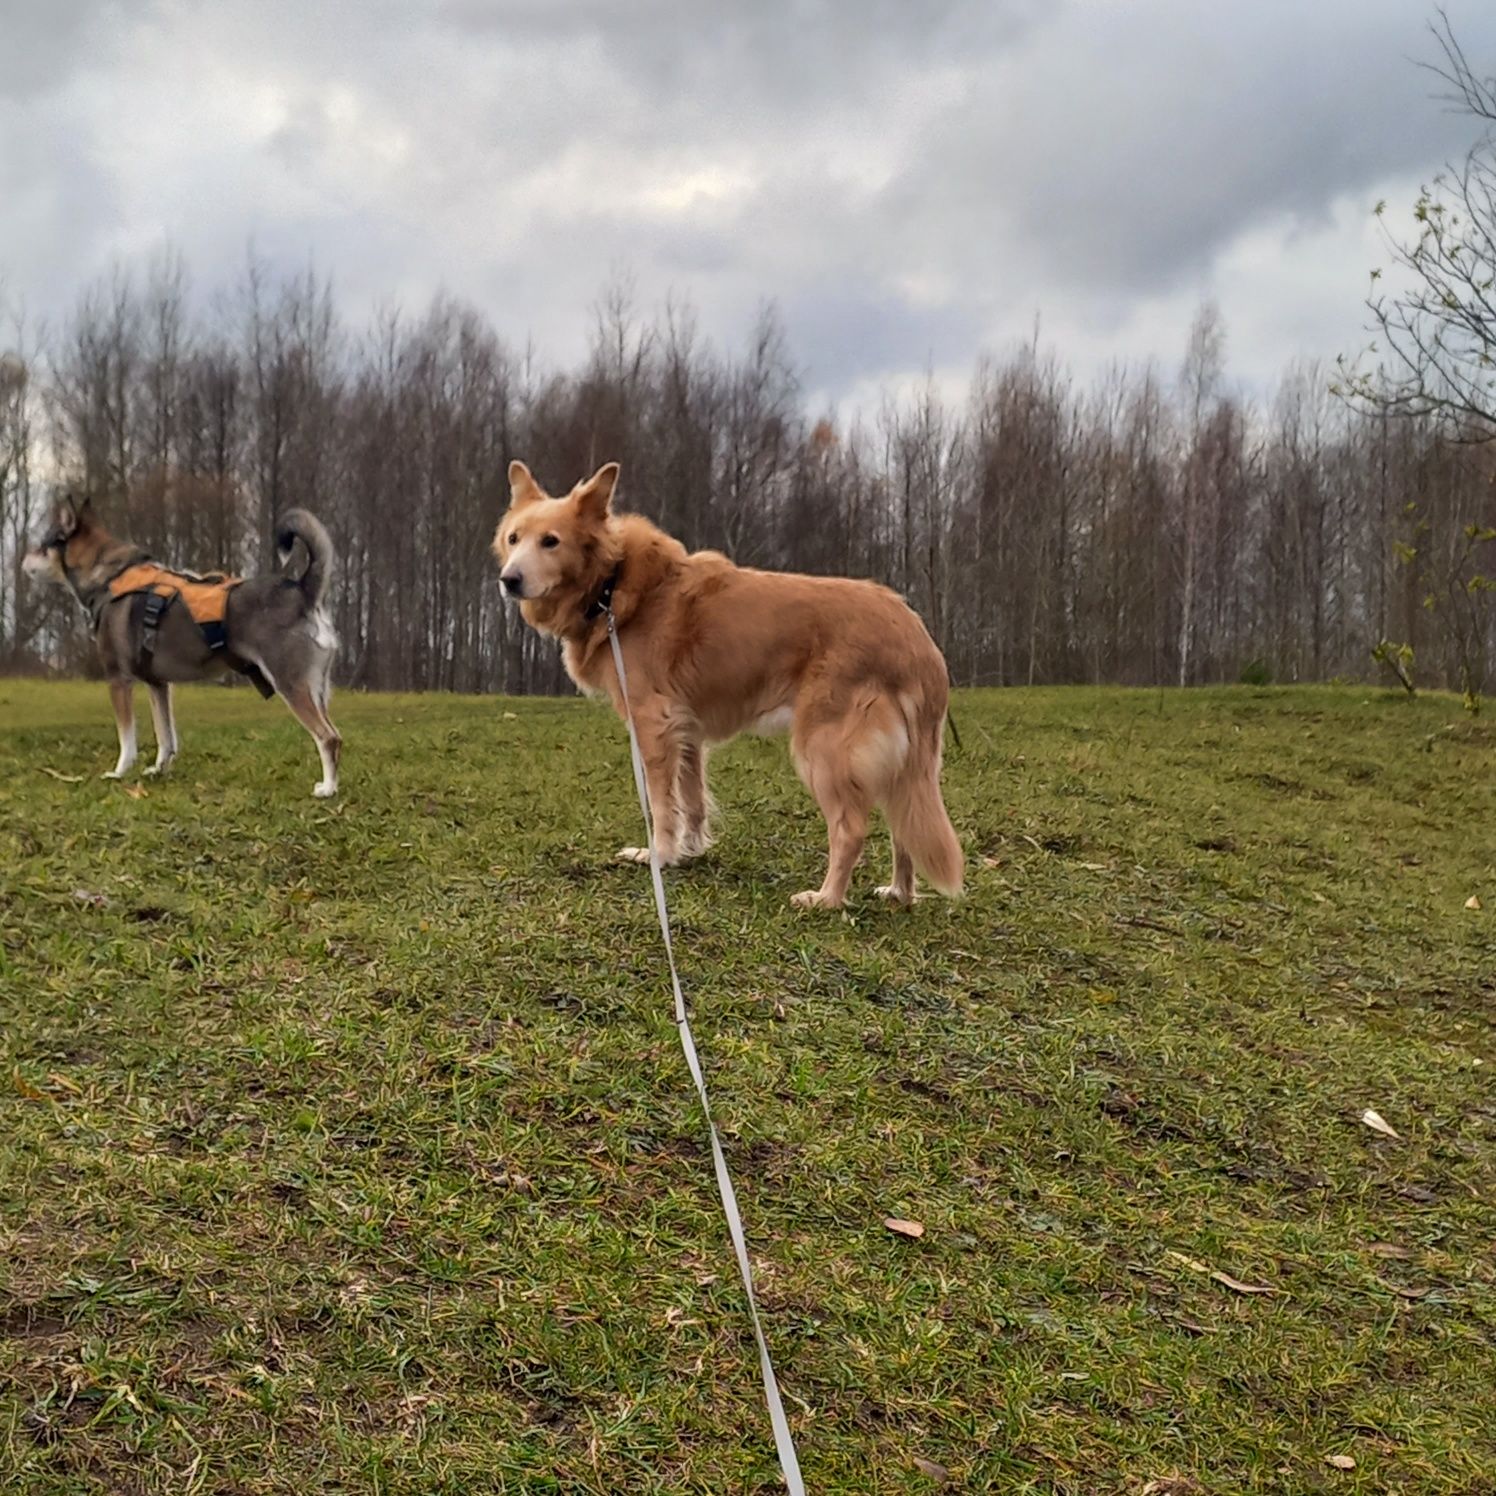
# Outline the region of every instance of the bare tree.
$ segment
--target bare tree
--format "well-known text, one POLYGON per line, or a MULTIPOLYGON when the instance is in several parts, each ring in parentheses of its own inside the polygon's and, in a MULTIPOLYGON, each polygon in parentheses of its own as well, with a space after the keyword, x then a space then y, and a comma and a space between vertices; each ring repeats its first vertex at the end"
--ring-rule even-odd
MULTIPOLYGON (((1445 86, 1444 101, 1475 120, 1481 131, 1461 162, 1449 166, 1421 190, 1413 206, 1414 228, 1409 236, 1383 230, 1397 289, 1381 290, 1382 271, 1373 271, 1373 292, 1367 301, 1380 343, 1374 368, 1342 361, 1341 390, 1363 406, 1418 417, 1438 416, 1462 439, 1484 441, 1496 436, 1496 191, 1496 77, 1483 76, 1470 62, 1443 11, 1430 28, 1440 56, 1428 69, 1445 86)), ((1385 223, 1385 204, 1378 204, 1376 214, 1385 223)))
POLYGON ((329 283, 252 260, 235 297, 194 300, 184 265, 164 256, 135 278, 123 267, 85 292, 46 359, 16 332, 0 367, 0 647, 15 666, 77 664, 78 632, 15 579, 16 559, 44 499, 38 471, 97 493, 120 529, 183 564, 265 565, 273 514, 294 503, 312 506, 333 529, 340 561, 333 606, 346 681, 373 688, 538 691, 565 689, 556 653, 501 605, 486 547, 507 496, 506 463, 524 455, 559 487, 607 456, 626 460, 623 501, 659 519, 690 546, 720 545, 748 564, 876 577, 902 590, 929 621, 959 682, 1302 680, 1373 671, 1371 644, 1398 638, 1415 654, 1420 679, 1478 693, 1496 649, 1483 536, 1493 525, 1490 457, 1450 436, 1433 414, 1406 420, 1330 398, 1323 370, 1295 367, 1261 413, 1229 394, 1219 320, 1208 307, 1196 321, 1180 379, 1167 386, 1151 368, 1112 370, 1090 390, 1077 389, 1059 359, 1033 343, 979 365, 964 406, 952 407, 931 382, 891 396, 873 421, 807 414, 784 325, 765 308, 741 348, 713 348, 679 300, 647 316, 624 281, 603 292, 587 357, 574 369, 547 367, 533 348, 512 352, 478 311, 442 296, 412 315, 387 306, 361 331, 341 323, 329 283))
POLYGON ((1191 327, 1181 378, 1186 425, 1182 480, 1178 486, 1179 516, 1177 538, 1180 585, 1177 653, 1179 686, 1190 683, 1193 650, 1196 638, 1199 582, 1216 524, 1210 433, 1224 367, 1225 330, 1214 302, 1201 306, 1191 327))

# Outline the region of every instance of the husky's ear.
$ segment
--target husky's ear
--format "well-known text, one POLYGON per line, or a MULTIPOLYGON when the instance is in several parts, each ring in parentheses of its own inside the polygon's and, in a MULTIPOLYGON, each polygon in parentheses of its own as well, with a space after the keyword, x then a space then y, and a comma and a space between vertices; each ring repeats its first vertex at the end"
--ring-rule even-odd
POLYGON ((545 497, 527 466, 521 461, 515 460, 510 463, 508 471, 511 488, 511 508, 518 509, 539 501, 545 497))
POLYGON ((95 513, 91 497, 85 497, 80 501, 76 502, 76 516, 79 529, 94 523, 95 513))
POLYGON ((54 504, 54 525, 70 534, 79 527, 81 516, 79 503, 69 490, 57 498, 54 504))
POLYGON ((602 467, 589 479, 576 490, 575 499, 579 513, 585 518, 600 519, 607 515, 616 483, 620 473, 620 465, 616 462, 610 462, 602 467))

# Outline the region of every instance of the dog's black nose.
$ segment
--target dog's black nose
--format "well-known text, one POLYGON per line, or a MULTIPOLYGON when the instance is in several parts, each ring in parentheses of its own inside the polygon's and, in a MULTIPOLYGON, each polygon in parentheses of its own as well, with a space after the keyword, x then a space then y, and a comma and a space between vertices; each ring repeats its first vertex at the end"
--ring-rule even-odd
POLYGON ((501 583, 509 594, 517 596, 522 595, 523 581, 523 574, 518 572, 506 572, 501 575, 501 583))

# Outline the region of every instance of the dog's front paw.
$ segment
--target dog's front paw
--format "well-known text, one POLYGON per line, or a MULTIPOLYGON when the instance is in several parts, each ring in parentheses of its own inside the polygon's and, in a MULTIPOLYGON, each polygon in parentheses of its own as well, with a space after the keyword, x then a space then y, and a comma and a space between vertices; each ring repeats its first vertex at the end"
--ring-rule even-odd
POLYGON ((167 773, 170 767, 170 760, 163 763, 156 763, 147 767, 142 771, 144 777, 159 777, 167 773))
POLYGON ((128 771, 115 769, 103 773, 100 777, 104 780, 109 781, 119 781, 125 778, 128 771))
POLYGON ((808 890, 793 895, 790 901, 794 907, 805 909, 824 908, 837 908, 841 907, 840 901, 833 899, 819 890, 808 890))
POLYGON ((899 888, 894 885, 884 885, 876 888, 875 893, 881 899, 908 907, 914 903, 916 897, 911 889, 907 891, 899 888))
POLYGON ((648 864, 650 860, 650 854, 648 848, 627 846, 620 849, 615 855, 615 860, 626 863, 635 864, 648 864))
POLYGON ((313 796, 320 799, 333 798, 337 793, 338 786, 324 781, 318 783, 313 790, 313 796))

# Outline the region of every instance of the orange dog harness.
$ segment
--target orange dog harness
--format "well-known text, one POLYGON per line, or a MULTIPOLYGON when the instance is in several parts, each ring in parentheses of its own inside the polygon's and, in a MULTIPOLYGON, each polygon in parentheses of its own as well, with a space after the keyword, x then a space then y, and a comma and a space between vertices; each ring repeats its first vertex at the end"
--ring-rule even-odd
POLYGON ((223 624, 229 591, 240 583, 240 579, 217 573, 199 576, 191 573, 175 572, 151 562, 131 565, 109 582, 110 594, 115 598, 148 591, 169 600, 180 597, 198 626, 223 624))
POLYGON ((149 561, 131 564, 110 581, 109 590, 112 600, 143 593, 147 598, 143 624, 142 653, 147 660, 154 650, 155 636, 162 615, 175 600, 181 599, 211 650, 216 652, 225 649, 227 642, 225 618, 229 593, 242 580, 219 573, 204 575, 174 571, 149 561))

